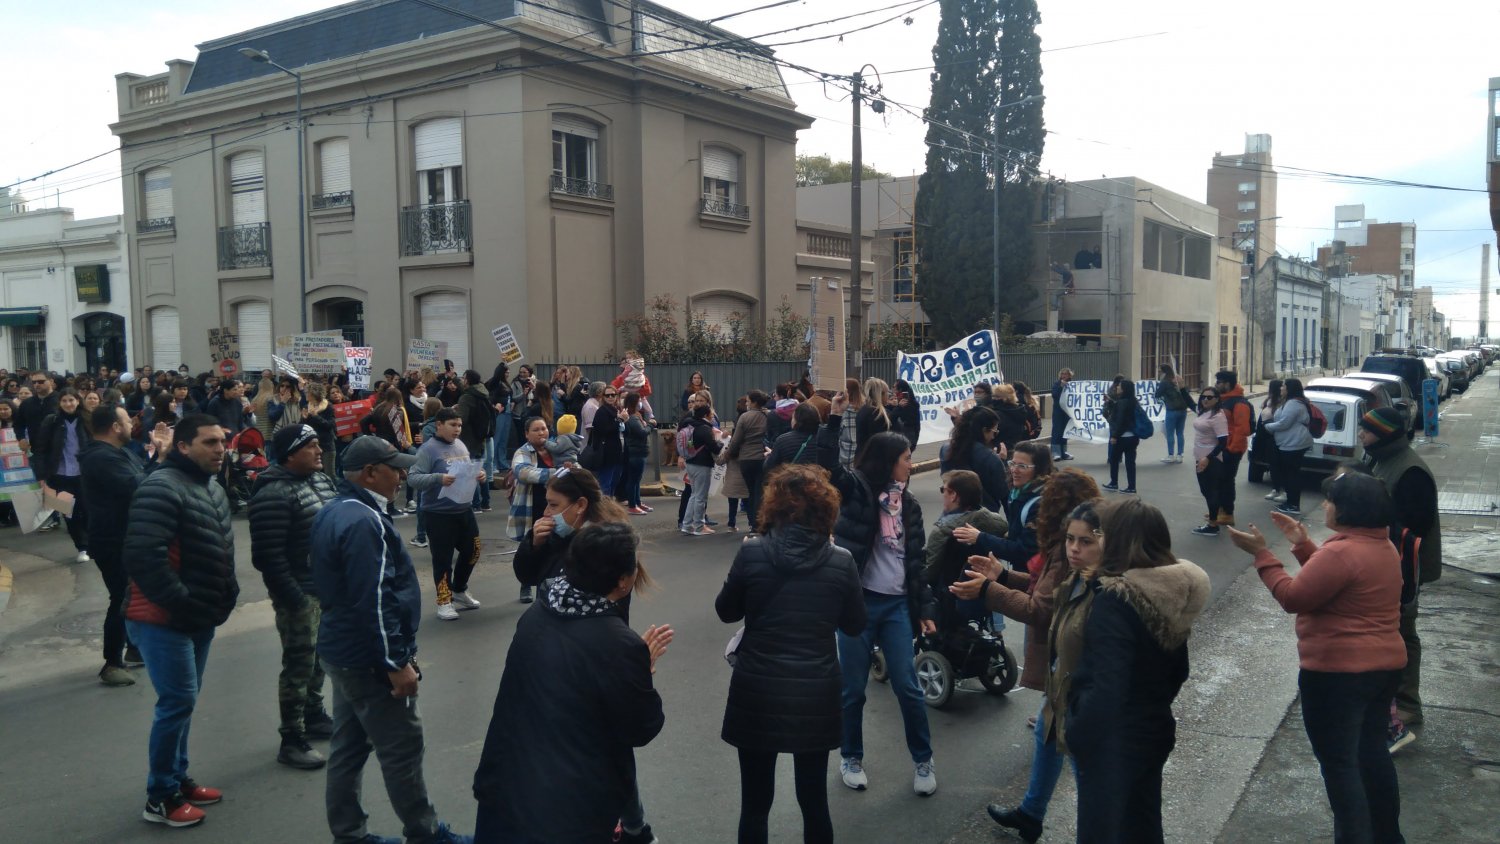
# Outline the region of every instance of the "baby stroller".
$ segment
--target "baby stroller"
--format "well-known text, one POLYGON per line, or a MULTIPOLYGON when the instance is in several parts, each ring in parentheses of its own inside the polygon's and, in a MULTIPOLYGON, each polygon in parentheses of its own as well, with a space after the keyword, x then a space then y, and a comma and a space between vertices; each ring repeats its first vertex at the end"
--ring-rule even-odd
MULTIPOLYGON (((973 620, 965 620, 951 607, 940 601, 938 631, 932 635, 920 635, 914 639, 914 667, 919 688, 927 705, 941 710, 951 701, 958 682, 975 677, 989 694, 1004 695, 1013 689, 1019 676, 1015 656, 1004 643, 1002 635, 992 629, 991 614, 986 611, 973 620)), ((872 657, 872 678, 880 682, 888 681, 886 656, 877 648, 872 657)))
POLYGON ((254 489, 254 483, 260 472, 266 470, 270 464, 265 452, 265 439, 258 429, 250 427, 243 430, 232 439, 225 462, 226 471, 225 486, 231 504, 232 512, 237 512, 246 505, 254 489))

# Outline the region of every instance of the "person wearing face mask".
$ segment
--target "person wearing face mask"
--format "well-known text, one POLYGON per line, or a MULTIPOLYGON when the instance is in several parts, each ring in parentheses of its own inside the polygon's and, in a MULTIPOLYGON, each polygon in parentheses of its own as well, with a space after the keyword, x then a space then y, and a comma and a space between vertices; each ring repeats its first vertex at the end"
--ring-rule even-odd
POLYGON ((834 529, 834 542, 851 553, 859 573, 869 624, 859 637, 838 633, 838 649, 843 681, 843 738, 841 744, 841 779, 848 788, 864 791, 869 781, 863 767, 864 754, 862 720, 872 652, 877 643, 889 656, 890 686, 898 700, 905 728, 906 742, 914 768, 913 791, 920 796, 931 796, 937 789, 926 709, 911 660, 893 657, 909 649, 915 633, 935 634, 937 606, 923 573, 926 540, 920 505, 908 489, 911 470, 910 445, 904 436, 891 432, 874 433, 861 449, 852 469, 845 470, 838 462, 838 439, 848 398, 841 391, 834 399, 831 413, 817 440, 817 460, 828 471, 841 496, 840 514, 834 529))
POLYGON ((552 471, 545 490, 545 507, 539 517, 520 539, 514 563, 514 571, 522 584, 536 586, 562 573, 563 558, 577 530, 587 524, 628 523, 628 515, 616 501, 604 495, 594 474, 585 469, 573 467, 552 471))
POLYGON ((87 511, 81 497, 81 472, 79 457, 82 449, 93 437, 84 418, 80 395, 72 387, 59 392, 57 411, 42 421, 32 441, 32 468, 45 489, 70 494, 74 500, 73 513, 63 519, 77 552, 76 562, 83 563, 91 561, 87 551, 87 511))
MULTIPOLYGON (((464 421, 456 409, 444 408, 435 415, 435 436, 418 449, 416 462, 411 468, 406 483, 421 496, 420 508, 424 514, 432 558, 433 574, 436 587, 437 615, 440 620, 457 620, 459 610, 479 609, 480 602, 468 593, 468 581, 480 555, 481 544, 478 526, 470 500, 457 501, 441 495, 442 490, 458 480, 449 468, 455 464, 472 461, 471 452, 461 439, 464 421)), ((478 484, 485 484, 485 474, 481 469, 477 475, 478 484)))

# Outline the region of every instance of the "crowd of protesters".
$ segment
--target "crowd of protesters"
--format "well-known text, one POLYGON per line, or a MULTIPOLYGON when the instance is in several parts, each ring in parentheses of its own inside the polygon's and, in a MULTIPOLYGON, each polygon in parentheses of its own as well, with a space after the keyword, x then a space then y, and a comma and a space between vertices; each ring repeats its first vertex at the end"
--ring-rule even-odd
MULTIPOLYGON (((189 777, 186 737, 214 634, 238 596, 231 513, 248 504, 252 562, 268 585, 282 647, 278 762, 297 769, 328 768, 327 822, 338 841, 395 842, 368 831, 359 801, 362 765, 374 749, 406 841, 655 842, 637 781, 633 754, 668 726, 651 675, 675 635, 669 626, 629 627, 631 594, 650 585, 631 517, 649 514, 640 485, 658 426, 644 360, 628 351, 614 380, 589 382, 578 367, 558 366, 544 382, 532 368, 396 373, 360 391, 344 376, 299 378, 262 371, 257 383, 177 372, 0 375, 0 427, 13 427, 45 489, 75 501, 64 521, 82 562, 95 562, 109 591, 101 682, 131 685, 130 668, 144 664, 157 693, 144 819, 173 826, 196 826, 222 794, 189 777), (441 823, 422 778, 416 651, 423 592, 407 547, 430 549, 438 620, 481 607, 468 585, 483 546, 476 517, 504 496, 523 613, 509 651, 472 791, 479 805, 473 839, 441 823), (237 485, 226 467, 251 430, 266 462, 251 485, 237 485), (355 429, 335 425, 336 404, 371 398, 355 429), (466 477, 476 482, 473 496, 443 492, 466 477), (395 521, 415 515, 407 538, 395 521)), ((1189 673, 1188 636, 1210 597, 1207 574, 1176 554, 1164 514, 1135 494, 1139 404, 1134 382, 1118 375, 1106 396, 1109 483, 1072 468, 1060 409, 1046 438, 1036 396, 1024 383, 977 383, 940 450, 942 512, 927 517, 909 487, 922 421, 911 385, 874 378, 821 392, 805 380, 732 397, 721 419, 711 388, 696 371, 679 394, 675 435, 663 440, 682 474, 677 529, 688 537, 714 534, 710 490, 719 471, 728 532, 745 531, 714 607, 726 623, 744 623, 726 653, 733 666, 721 736, 740 754, 739 842, 766 842, 778 753, 790 753, 806 842, 833 841, 827 796, 829 752, 839 749, 839 781, 858 792, 869 786, 862 716, 873 657, 881 650, 902 718, 916 795, 933 795, 938 781, 926 708, 909 653, 913 638, 957 627, 999 631, 1008 617, 1026 628, 1021 686, 1040 691, 1029 786, 1017 805, 990 804, 990 817, 1028 842, 1037 841, 1065 758, 1076 772, 1080 841, 1161 840, 1162 771, 1176 741, 1171 705, 1189 673)), ((1304 721, 1323 772, 1339 840, 1401 840, 1392 749, 1421 718, 1417 681, 1416 591, 1435 576, 1440 554, 1432 474, 1409 449, 1394 412, 1374 410, 1358 422, 1375 467, 1346 466, 1326 488, 1325 523, 1335 536, 1317 547, 1299 520, 1299 460, 1309 441, 1309 409, 1299 381, 1278 382, 1257 417, 1230 370, 1193 398, 1168 366, 1161 371, 1169 463, 1183 462, 1189 409, 1195 473, 1208 510, 1200 537, 1234 525, 1234 476, 1254 427, 1275 442, 1276 523, 1304 568, 1290 577, 1258 531, 1230 531, 1283 607, 1297 615, 1304 721)), ((1051 389, 1056 400, 1074 375, 1066 368, 1051 389)), ((891 741, 871 742, 880 760, 891 741)))

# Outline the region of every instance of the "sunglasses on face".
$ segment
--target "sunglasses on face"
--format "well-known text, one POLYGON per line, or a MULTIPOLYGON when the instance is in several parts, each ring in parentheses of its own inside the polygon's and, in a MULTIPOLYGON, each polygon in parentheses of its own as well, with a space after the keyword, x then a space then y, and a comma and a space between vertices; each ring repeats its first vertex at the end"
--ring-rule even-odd
POLYGON ((1218 397, 1215 395, 1202 395, 1199 400, 1206 401, 1210 401, 1217 400, 1218 397))
POLYGON ((1010 461, 1006 464, 1012 469, 1027 470, 1032 470, 1036 467, 1032 464, 1027 464, 1014 461, 1010 461))

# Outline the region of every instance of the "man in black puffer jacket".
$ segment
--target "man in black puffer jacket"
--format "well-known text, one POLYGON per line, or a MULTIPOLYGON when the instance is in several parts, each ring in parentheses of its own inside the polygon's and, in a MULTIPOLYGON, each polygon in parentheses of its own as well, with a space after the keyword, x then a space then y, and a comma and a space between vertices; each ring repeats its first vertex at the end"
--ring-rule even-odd
POLYGON ((240 593, 234 570, 234 543, 229 500, 214 478, 222 468, 226 449, 226 433, 212 416, 196 414, 183 418, 175 428, 171 451, 163 467, 142 481, 131 504, 123 551, 131 588, 125 621, 130 638, 143 655, 158 696, 148 749, 149 769, 144 819, 176 827, 196 825, 206 816, 197 806, 219 802, 221 791, 199 785, 188 775, 185 743, 215 628, 226 621, 240 593))
POLYGON ((133 421, 123 407, 99 407, 89 416, 94 438, 83 446, 78 458, 81 474, 81 492, 84 505, 90 514, 88 525, 88 548, 111 597, 104 621, 103 636, 105 664, 99 675, 102 683, 111 686, 133 685, 135 681, 125 670, 130 665, 142 665, 139 654, 126 637, 123 611, 128 587, 128 579, 123 560, 123 545, 131 502, 136 490, 149 471, 159 466, 171 450, 171 432, 164 423, 159 423, 151 435, 157 458, 150 469, 145 468, 139 458, 125 447, 130 441, 133 421))
POLYGON ((281 745, 276 761, 297 768, 309 770, 323 767, 326 759, 308 745, 308 738, 326 739, 332 735, 332 719, 324 708, 322 690, 325 678, 315 654, 321 607, 314 592, 309 553, 313 520, 324 505, 338 496, 332 480, 322 472, 322 451, 318 432, 311 425, 299 424, 283 428, 273 437, 277 464, 259 475, 249 506, 253 566, 262 574, 275 611, 277 629, 282 645, 282 669, 278 681, 281 745))

